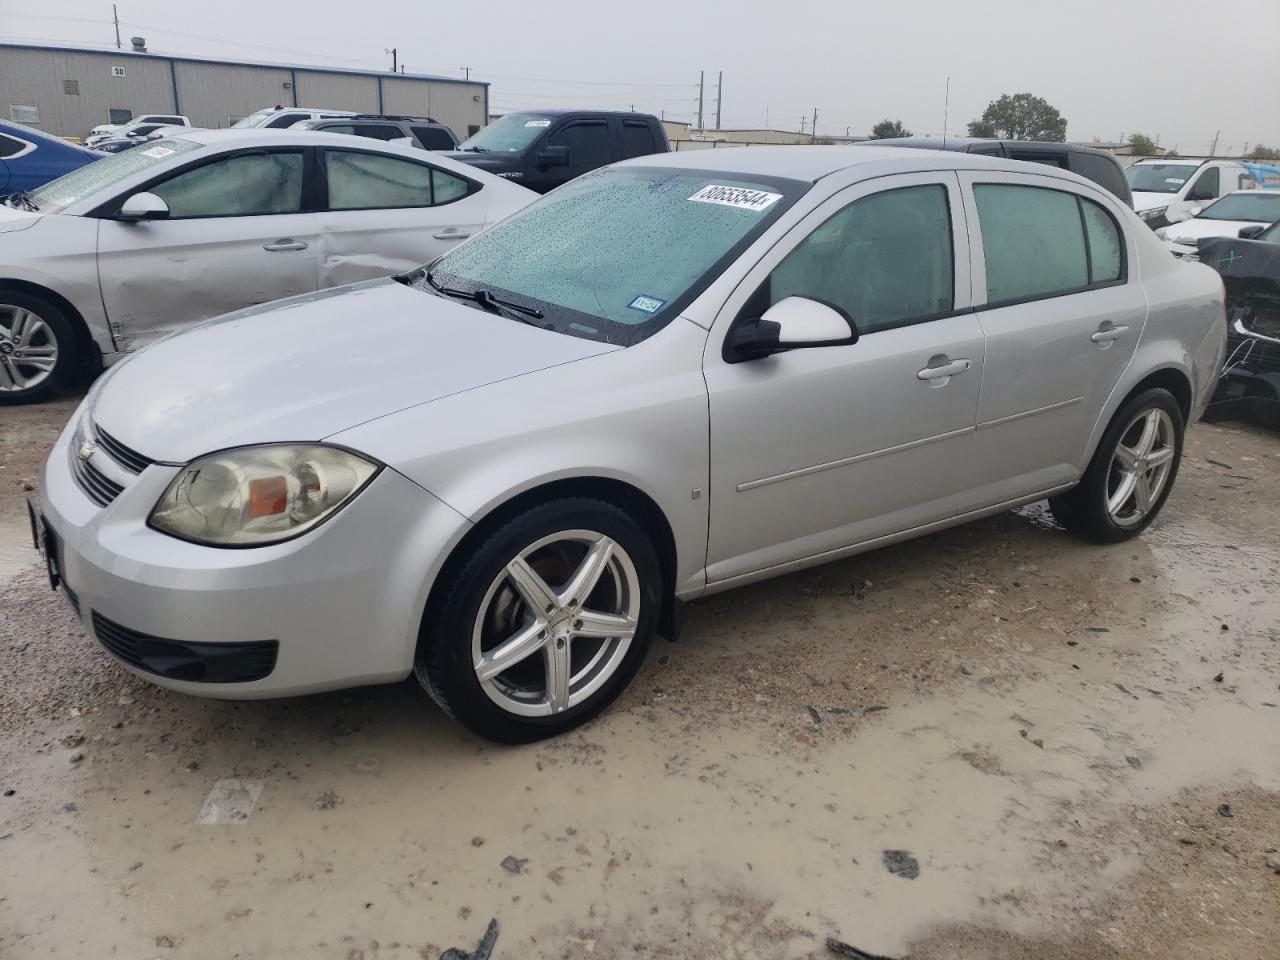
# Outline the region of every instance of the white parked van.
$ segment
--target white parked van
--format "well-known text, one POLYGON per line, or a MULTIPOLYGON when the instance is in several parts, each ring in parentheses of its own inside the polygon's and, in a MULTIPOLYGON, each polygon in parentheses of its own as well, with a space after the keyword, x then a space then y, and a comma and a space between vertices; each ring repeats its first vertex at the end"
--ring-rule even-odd
POLYGON ((1163 157, 1143 159, 1129 166, 1125 172, 1132 191, 1135 211, 1154 229, 1189 218, 1193 207, 1205 205, 1229 193, 1257 185, 1255 179, 1243 163, 1226 160, 1202 160, 1163 157))

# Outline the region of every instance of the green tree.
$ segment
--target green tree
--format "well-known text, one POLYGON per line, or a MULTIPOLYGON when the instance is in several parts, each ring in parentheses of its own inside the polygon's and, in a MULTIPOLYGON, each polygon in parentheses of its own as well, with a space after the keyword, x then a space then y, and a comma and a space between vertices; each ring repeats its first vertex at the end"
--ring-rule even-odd
POLYGON ((1159 154, 1160 150, 1151 138, 1143 134, 1135 133, 1130 138, 1129 145, 1134 155, 1147 157, 1148 156, 1155 156, 1159 154))
POLYGON ((1259 144, 1248 154, 1248 159, 1263 160, 1280 160, 1280 149, 1272 148, 1259 144))
POLYGON ((1046 101, 1029 93, 1020 93, 1012 95, 1005 94, 988 105, 981 118, 969 124, 969 135, 977 137, 994 137, 1002 139, 1046 141, 1061 142, 1065 140, 1067 121, 1060 112, 1046 101))
POLYGON ((873 126, 871 133, 871 140, 882 139, 911 137, 912 133, 906 128, 900 120, 894 120, 884 119, 873 126))

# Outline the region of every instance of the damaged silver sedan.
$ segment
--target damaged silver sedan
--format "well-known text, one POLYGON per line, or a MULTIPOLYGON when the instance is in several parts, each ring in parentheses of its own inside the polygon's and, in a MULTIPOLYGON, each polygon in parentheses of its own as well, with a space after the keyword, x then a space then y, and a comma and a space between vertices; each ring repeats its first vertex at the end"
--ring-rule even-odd
POLYGON ((92 370, 167 334, 208 318, 267 301, 402 272, 439 256, 464 239, 529 204, 537 195, 523 187, 436 154, 364 138, 300 131, 235 131, 195 131, 109 157, 27 193, 11 195, 0 204, 0 404, 41 401, 85 366, 92 370))

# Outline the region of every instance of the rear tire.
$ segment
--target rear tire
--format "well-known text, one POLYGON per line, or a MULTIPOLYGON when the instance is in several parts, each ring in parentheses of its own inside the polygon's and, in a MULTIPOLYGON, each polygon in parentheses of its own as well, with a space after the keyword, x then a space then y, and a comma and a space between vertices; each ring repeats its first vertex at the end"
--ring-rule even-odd
POLYGON ((1151 388, 1131 398, 1113 417, 1079 485, 1067 493, 1049 499, 1050 508, 1056 520, 1069 532, 1097 543, 1117 543, 1137 536, 1152 523, 1170 494, 1179 469, 1184 440, 1184 422, 1181 409, 1172 394, 1163 388, 1151 388))
POLYGON ((70 382, 79 366, 80 344, 74 327, 63 311, 43 298, 18 291, 0 290, 0 405, 12 405, 44 401, 57 393, 70 382))
POLYGON ((610 503, 586 498, 567 498, 538 505, 496 527, 449 575, 423 622, 414 669, 421 683, 441 708, 478 735, 502 743, 529 743, 565 732, 597 715, 626 687, 641 665, 661 614, 662 572, 649 536, 628 514, 610 503))

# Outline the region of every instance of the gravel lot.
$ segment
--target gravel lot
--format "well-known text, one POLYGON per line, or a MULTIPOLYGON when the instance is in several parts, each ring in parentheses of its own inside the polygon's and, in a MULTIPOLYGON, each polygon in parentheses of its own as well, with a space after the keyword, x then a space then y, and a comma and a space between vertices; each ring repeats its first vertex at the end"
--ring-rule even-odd
POLYGON ((827 937, 894 958, 1258 958, 1280 956, 1280 438, 1237 424, 1196 425, 1175 491, 1160 521, 1137 542, 1102 549, 1068 539, 1038 506, 691 605, 681 642, 659 640, 636 683, 605 716, 569 737, 525 748, 499 748, 474 739, 446 720, 411 683, 277 702, 207 702, 152 688, 119 668, 82 630, 30 554, 22 492, 75 401, 0 410, 0 790, 0 957, 436 958, 451 945, 473 950, 492 917, 501 927, 493 958, 828 958, 827 937))

